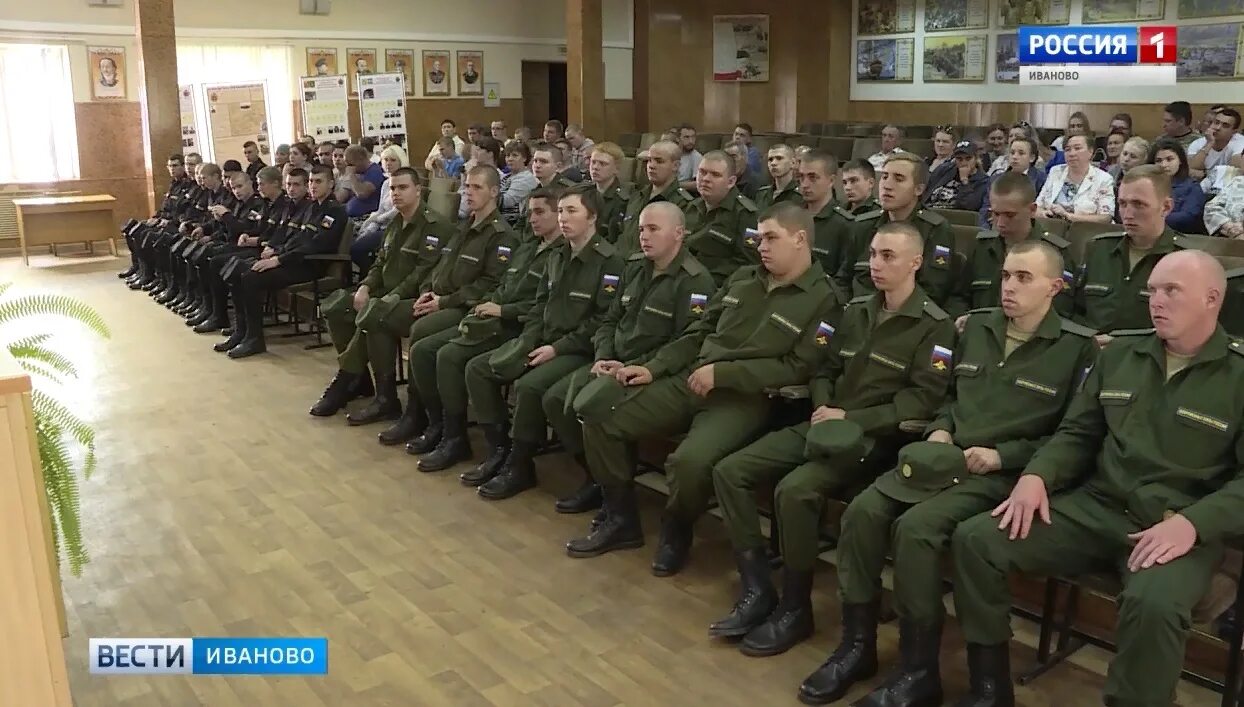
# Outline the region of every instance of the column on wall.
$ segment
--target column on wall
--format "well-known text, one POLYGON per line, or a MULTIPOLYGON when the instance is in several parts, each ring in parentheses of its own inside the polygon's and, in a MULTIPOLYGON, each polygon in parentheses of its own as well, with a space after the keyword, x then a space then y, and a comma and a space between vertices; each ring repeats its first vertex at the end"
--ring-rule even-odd
POLYGON ((604 130, 604 70, 602 44, 602 25, 601 0, 566 0, 567 60, 567 105, 569 122, 580 124, 588 134, 601 134, 604 130))
POLYGON ((155 198, 167 190, 169 178, 165 165, 168 155, 181 153, 181 133, 177 70, 176 37, 174 18, 174 0, 135 0, 135 32, 139 63, 142 79, 138 94, 142 111, 144 144, 152 211, 155 207, 155 198))

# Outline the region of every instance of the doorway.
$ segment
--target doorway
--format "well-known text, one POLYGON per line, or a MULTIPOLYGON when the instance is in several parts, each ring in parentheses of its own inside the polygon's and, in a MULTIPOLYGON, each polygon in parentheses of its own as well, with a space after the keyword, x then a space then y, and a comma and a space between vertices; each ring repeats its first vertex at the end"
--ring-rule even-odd
POLYGON ((523 124, 531 128, 534 137, 539 137, 543 124, 552 117, 566 124, 568 114, 567 81, 567 68, 565 62, 548 62, 522 61, 523 124))

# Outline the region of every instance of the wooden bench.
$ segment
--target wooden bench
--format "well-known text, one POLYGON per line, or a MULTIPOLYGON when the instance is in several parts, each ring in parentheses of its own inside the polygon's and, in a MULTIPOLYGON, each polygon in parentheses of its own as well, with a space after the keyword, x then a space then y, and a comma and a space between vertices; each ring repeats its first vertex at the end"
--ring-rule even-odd
POLYGON ((33 197, 14 199, 21 253, 25 265, 29 266, 29 249, 33 246, 50 246, 55 256, 57 244, 74 243, 85 243, 91 249, 95 241, 108 241, 112 255, 117 256, 116 241, 117 228, 113 212, 116 200, 113 196, 105 194, 33 197))

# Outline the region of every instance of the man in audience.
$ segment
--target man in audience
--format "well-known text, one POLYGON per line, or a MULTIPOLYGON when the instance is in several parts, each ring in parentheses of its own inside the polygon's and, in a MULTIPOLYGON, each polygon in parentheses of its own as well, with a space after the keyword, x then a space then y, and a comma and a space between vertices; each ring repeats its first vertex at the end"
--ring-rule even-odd
POLYGON ((1122 131, 1126 137, 1131 137, 1133 133, 1133 121, 1131 115, 1125 112, 1121 112, 1116 114, 1111 118, 1107 132, 1107 134, 1117 130, 1122 131))
POLYGON ((721 283, 739 268, 757 263, 759 239, 756 230, 756 205, 735 188, 736 179, 733 173, 733 160, 722 151, 712 151, 703 157, 698 169, 697 190, 700 196, 686 208, 687 227, 690 232, 686 239, 688 249, 710 272, 716 282, 721 283))
POLYGON ((897 450, 910 435, 899 430, 903 420, 929 420, 941 404, 947 391, 955 333, 950 316, 931 301, 915 281, 924 250, 921 233, 910 223, 886 223, 873 236, 869 250, 869 267, 877 292, 850 301, 839 323, 824 319, 816 325, 819 367, 809 386, 813 409, 810 421, 770 433, 717 463, 712 480, 747 583, 733 612, 710 628, 710 635, 744 636, 740 649, 747 656, 770 656, 784 652, 813 633, 812 577, 818 551, 821 515, 826 497, 872 481, 874 476, 892 464, 897 450), (781 600, 759 571, 765 554, 755 499, 757 490, 775 485, 775 514, 785 567, 781 600))
POLYGON ((1187 101, 1176 101, 1168 104, 1164 107, 1163 118, 1163 135, 1158 137, 1168 137, 1179 142, 1186 150, 1192 142, 1202 136, 1190 127, 1193 121, 1191 106, 1187 101))
POLYGON ((1074 311, 1073 291, 1078 268, 1069 251, 1070 245, 1068 241, 1045 230, 1035 222, 1036 192, 1029 177, 1014 171, 1000 174, 990 188, 990 219, 994 229, 979 232, 967 263, 960 273, 959 281, 947 304, 947 310, 956 318, 960 330, 969 310, 1001 306, 1001 289, 999 285, 1005 259, 1014 248, 1024 242, 1043 242, 1056 249, 1065 267, 1059 275, 1065 284, 1054 301, 1060 315, 1070 317, 1074 311))
POLYGON ((157 246, 158 262, 162 264, 165 275, 162 286, 152 290, 151 295, 157 303, 171 307, 176 300, 192 291, 188 276, 188 267, 182 255, 202 239, 210 239, 206 231, 212 225, 211 207, 225 202, 228 191, 224 186, 222 171, 218 165, 204 162, 195 172, 200 190, 184 214, 176 235, 164 240, 157 246))
POLYGON ((561 121, 554 119, 550 119, 543 125, 542 138, 546 143, 553 143, 564 137, 564 128, 561 121))
POLYGON ((649 148, 645 169, 648 185, 635 189, 625 211, 621 233, 616 242, 623 256, 628 256, 640 251, 638 218, 644 207, 655 201, 669 201, 685 211, 695 198, 678 184, 677 173, 681 151, 678 144, 666 141, 658 141, 649 148))
POLYGON ((836 159, 829 153, 815 148, 808 153, 802 161, 797 174, 798 189, 805 207, 813 216, 815 227, 815 235, 812 247, 814 256, 827 273, 837 273, 842 267, 849 249, 854 217, 849 211, 835 204, 833 198, 833 187, 837 165, 836 159))
MULTIPOLYGON (((502 156, 503 148, 499 142, 487 135, 483 135, 475 141, 472 150, 471 168, 463 167, 463 174, 469 173, 470 169, 476 166, 487 166, 496 169, 503 185, 505 181, 505 176, 498 166, 504 163, 502 156)), ((469 208, 465 199, 459 199, 458 221, 465 220, 469 215, 469 208)))
POLYGON ((464 159, 457 153, 453 139, 442 137, 438 141, 439 154, 430 161, 431 166, 429 169, 434 177, 456 179, 463 171, 464 159))
MULTIPOLYGON (((228 186, 234 197, 232 208, 221 205, 211 206, 210 211, 217 223, 213 231, 213 238, 192 254, 192 262, 196 271, 194 279, 198 287, 195 306, 187 311, 187 326, 193 327, 196 333, 214 332, 228 326, 226 307, 220 306, 213 294, 213 289, 218 281, 218 272, 211 269, 212 259, 225 254, 234 254, 245 251, 239 244, 242 240, 257 236, 264 230, 266 214, 269 205, 264 196, 254 190, 250 177, 244 172, 236 172, 229 180, 228 186)), ((277 193, 279 193, 279 178, 277 178, 277 193)), ((269 172, 269 180, 274 176, 269 172)), ((224 291, 218 288, 222 296, 224 291)))
POLYGON ((772 207, 759 220, 761 264, 740 268, 713 297, 702 318, 685 335, 664 346, 643 365, 620 370, 622 383, 640 388, 606 410, 594 413, 582 408, 584 445, 593 477, 602 487, 607 513, 586 537, 570 541, 566 548, 571 557, 592 557, 617 549, 639 547, 644 543, 635 496, 636 441, 686 432, 677 449, 664 460, 670 490, 652 570, 663 577, 677 573, 686 562, 692 542, 692 525, 705 509, 712 494, 712 469, 720 460, 759 436, 769 425, 772 405, 767 390, 807 383, 819 356, 819 322, 836 322, 842 305, 822 268, 812 257, 813 222, 808 211, 787 202, 772 207))
MULTIPOLYGON (((489 354, 475 357, 467 366, 466 382, 478 421, 496 428, 511 419, 511 449, 495 476, 478 487, 479 496, 491 500, 506 499, 533 487, 536 482, 533 458, 548 434, 542 398, 552 386, 582 366, 592 363, 592 339, 604 315, 622 287, 623 259, 616 248, 595 231, 600 211, 599 195, 592 187, 579 187, 562 194, 558 203, 558 223, 566 242, 549 256, 545 277, 538 288, 535 304, 526 317, 521 335, 489 354), (512 416, 507 409, 504 387, 512 386, 515 401, 512 416)), ((465 419, 447 420, 446 439, 465 437, 465 419)), ((425 465, 425 470, 438 470, 467 457, 446 455, 434 465, 425 465)), ((458 448, 469 454, 469 446, 462 442, 458 448)))
POLYGON ((767 157, 767 168, 771 181, 758 188, 755 201, 759 210, 764 210, 776 203, 788 201, 798 204, 804 199, 799 194, 800 181, 794 165, 794 152, 787 144, 778 144, 770 148, 767 157))
POLYGON ((587 465, 576 405, 594 406, 599 412, 625 397, 627 391, 617 376, 627 367, 642 367, 665 344, 686 334, 688 327, 698 321, 715 289, 711 274, 684 246, 684 213, 670 202, 654 202, 641 211, 641 252, 628 258, 621 289, 592 337, 594 361, 553 385, 543 397, 543 406, 549 423, 566 450, 582 467, 587 477, 578 490, 554 504, 560 513, 581 513, 601 506, 601 492, 587 465))
POLYGON ((697 177, 699 164, 702 158, 701 153, 696 148, 697 132, 694 126, 686 123, 677 126, 677 143, 681 150, 678 166, 677 179, 681 188, 690 191, 694 190, 697 177))
POLYGON ((741 194, 750 199, 755 198, 761 185, 758 173, 749 169, 748 156, 748 149, 754 149, 744 142, 733 140, 723 145, 722 151, 734 161, 735 186, 741 194))
POLYGON ((243 144, 244 156, 247 162, 245 170, 247 175, 251 179, 253 187, 257 187, 257 178, 259 171, 267 166, 263 161, 260 155, 259 147, 255 141, 248 141, 243 144))
POLYGON ((603 142, 593 146, 588 168, 588 176, 595 187, 601 200, 601 211, 597 225, 597 230, 605 240, 616 244, 623 228, 626 209, 633 193, 631 185, 621 182, 618 176, 618 168, 624 158, 621 148, 613 142, 603 142))
POLYGON ((752 144, 754 130, 750 124, 743 122, 735 125, 732 137, 732 141, 740 143, 744 146, 747 171, 755 175, 760 175, 763 170, 761 154, 752 144))
POLYGON ((1222 237, 1236 239, 1244 238, 1244 176, 1237 176, 1227 184, 1217 197, 1207 203, 1204 218, 1208 234, 1222 237))
POLYGON ((290 145, 286 144, 281 144, 277 146, 274 155, 274 163, 278 168, 282 168, 289 162, 291 149, 290 145))
POLYGON ((157 228, 147 228, 137 244, 139 257, 143 264, 143 275, 137 283, 131 285, 131 289, 142 289, 154 298, 173 286, 169 248, 181 244, 182 240, 205 214, 208 196, 202 187, 201 164, 197 161, 192 162, 191 155, 186 155, 185 164, 188 182, 185 192, 171 218, 159 222, 157 228))
POLYGON ((465 143, 464 157, 468 157, 472 154, 474 146, 478 139, 488 134, 489 129, 481 123, 475 122, 468 125, 465 143))
POLYGON ((932 211, 918 208, 918 204, 928 179, 927 165, 921 158, 910 153, 900 152, 889 156, 881 170, 880 199, 881 211, 855 214, 855 225, 848 252, 837 278, 844 291, 858 297, 874 290, 869 265, 869 245, 876 230, 883 222, 908 221, 919 230, 924 240, 925 250, 917 280, 924 292, 939 306, 945 305, 952 291, 955 253, 953 231, 944 217, 932 211))
POLYGON ((564 162, 559 170, 559 176, 563 177, 569 182, 573 184, 577 184, 584 181, 584 174, 577 164, 571 161, 573 149, 569 141, 563 137, 552 143, 561 153, 564 162))
POLYGON ((873 197, 873 193, 876 186, 876 172, 869 161, 865 159, 854 159, 846 163, 841 170, 841 178, 843 194, 843 201, 842 206, 854 216, 877 210, 880 206, 873 197))
POLYGON ((501 212, 510 225, 518 224, 529 194, 541 184, 530 168, 531 150, 525 142, 515 140, 507 144, 505 150, 505 160, 511 171, 501 182, 501 212))
POLYGON ((539 187, 567 189, 576 186, 575 182, 560 173, 564 166, 564 158, 562 150, 552 144, 540 144, 532 151, 531 168, 539 187))
POLYGON ((174 219, 179 211, 184 207, 187 195, 194 182, 187 174, 184 157, 180 154, 173 154, 166 160, 166 168, 170 177, 169 187, 156 212, 144 221, 131 224, 123 231, 131 259, 130 267, 117 275, 123 279, 134 289, 138 289, 144 279, 143 264, 139 252, 139 244, 149 230, 162 228, 174 219))
POLYGON ((1117 201, 1124 231, 1097 235, 1088 242, 1075 293, 1075 320, 1099 332, 1098 343, 1103 346, 1120 330, 1144 329, 1151 326, 1148 308, 1150 297, 1146 284, 1150 273, 1158 261, 1168 254, 1184 248, 1181 237, 1167 226, 1165 218, 1172 208, 1170 177, 1157 165, 1142 165, 1127 171, 1122 180, 1117 201))
POLYGON ((1239 133, 1241 118, 1240 112, 1230 108, 1224 108, 1216 113, 1205 137, 1198 138, 1188 146, 1189 176, 1194 179, 1201 180, 1201 187, 1208 196, 1216 193, 1221 190, 1224 173, 1229 165, 1231 158, 1244 153, 1244 134, 1239 133))
POLYGON ((1215 104, 1210 106, 1194 127, 1201 135, 1208 135, 1215 118, 1223 109, 1228 107, 1223 104, 1215 104))
POLYGON ((587 173, 589 168, 589 162, 595 142, 584 134, 582 127, 576 124, 570 124, 566 126, 565 138, 572 148, 568 164, 577 168, 582 173, 587 173))
POLYGON ((1152 334, 1123 337, 1103 350, 1053 436, 1029 460, 1008 498, 993 510, 960 524, 953 537, 955 603, 968 650, 972 704, 1015 704, 1009 662, 1011 600, 1007 583, 1011 570, 1034 576, 1076 576, 1111 565, 1122 580, 1115 631, 1117 650, 1106 676, 1105 705, 1171 705, 1181 672, 1192 607, 1204 596, 1222 555, 1224 542, 1244 531, 1239 510, 1244 502, 1239 479, 1244 439, 1237 412, 1244 407, 1244 347, 1230 339, 1217 323, 1226 289, 1224 270, 1211 255, 1190 249, 1165 257, 1147 274, 1148 308, 1155 328, 1152 334))
MULTIPOLYGON (((363 219, 378 209, 381 189, 385 178, 382 166, 372 162, 370 153, 360 145, 353 145, 346 149, 345 158, 348 167, 346 187, 351 196, 345 206, 347 217, 357 220, 363 219)), ((357 238, 350 247, 350 257, 363 273, 370 267, 374 253, 383 237, 383 230, 357 238)))
POLYGON ((316 163, 330 167, 335 167, 333 158, 334 144, 329 141, 320 142, 316 147, 316 163))
POLYGON ((867 158, 875 171, 880 172, 889 156, 900 151, 900 145, 905 135, 903 128, 892 124, 888 124, 882 128, 881 137, 881 146, 879 151, 867 158))
POLYGON ((309 219, 277 248, 267 247, 261 253, 259 258, 237 278, 232 300, 240 313, 239 323, 244 332, 242 340, 227 353, 231 359, 243 358, 266 351, 262 317, 262 307, 267 293, 319 277, 323 269, 319 264, 307 260, 306 256, 336 252, 345 227, 346 211, 332 196, 332 169, 317 164, 312 170, 308 182, 312 203, 309 219))
POLYGON ((500 120, 493 120, 490 125, 490 133, 493 138, 503 145, 509 140, 509 136, 507 132, 507 128, 505 122, 500 120))
POLYGON ((390 189, 397 215, 384 232, 377 259, 355 291, 339 290, 329 296, 321 307, 321 313, 327 322, 331 339, 338 356, 339 369, 320 399, 310 410, 310 415, 324 417, 334 415, 348 403, 366 378, 369 364, 374 375, 376 396, 369 406, 346 417, 349 424, 368 424, 388 415, 399 406, 396 389, 396 357, 400 340, 414 324, 414 302, 441 254, 441 246, 449 244, 453 226, 449 221, 427 208, 422 199, 421 180, 412 168, 399 168, 390 177, 390 189))

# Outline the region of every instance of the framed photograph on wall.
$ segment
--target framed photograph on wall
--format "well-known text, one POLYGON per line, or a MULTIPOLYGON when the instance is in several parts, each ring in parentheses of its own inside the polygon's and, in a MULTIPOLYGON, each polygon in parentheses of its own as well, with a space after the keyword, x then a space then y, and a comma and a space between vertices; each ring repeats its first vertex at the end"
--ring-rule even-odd
POLYGON ((947 36, 925 37, 923 52, 923 81, 927 83, 944 82, 979 82, 985 80, 985 72, 987 37, 983 36, 947 36))
POLYGON ((306 52, 306 60, 307 64, 306 75, 311 76, 330 76, 338 73, 336 48, 323 48, 307 47, 306 52))
POLYGON ((449 73, 452 69, 450 62, 450 52, 446 50, 423 50, 422 59, 424 96, 450 96, 450 86, 449 73))
POLYGON ((1244 23, 1217 23, 1192 26, 1180 26, 1179 31, 1179 58, 1177 64, 1177 81, 1214 80, 1227 80, 1244 78, 1244 23))
POLYGON ((1165 16, 1165 0, 1084 0, 1082 22, 1086 24, 1101 23, 1125 23, 1154 20, 1162 20, 1165 16))
POLYGON ((385 62, 384 71, 392 73, 402 73, 405 80, 405 87, 406 97, 414 96, 414 80, 413 63, 414 51, 407 49, 390 49, 385 51, 385 62))
POLYGON ((347 49, 347 67, 348 83, 351 97, 358 97, 358 75, 371 75, 377 72, 377 53, 375 49, 347 49))
POLYGON ((713 17, 713 77, 714 81, 739 82, 765 82, 769 80, 769 19, 767 15, 718 15, 713 17))
POLYGON ((478 96, 483 95, 484 67, 483 51, 463 51, 456 51, 456 59, 458 82, 458 96, 478 96))
POLYGON ((932 32, 967 29, 985 29, 989 27, 989 0, 926 0, 925 9, 925 32, 932 32))
POLYGON ((88 60, 91 78, 91 94, 93 100, 123 100, 127 97, 125 51, 123 47, 88 47, 88 60))
POLYGON ((914 0, 860 0, 857 15, 857 36, 865 36, 911 32, 915 31, 915 19, 914 0))
POLYGON ((997 35, 995 51, 995 81, 1001 83, 1018 83, 1020 68, 1018 57, 1018 38, 1016 33, 997 35))
POLYGON ((914 39, 910 38, 893 39, 856 40, 856 77, 858 82, 911 82, 913 78, 913 58, 914 39))
POLYGON ((1021 25, 1068 25, 1070 20, 1070 0, 999 0, 999 28, 1016 28, 1021 25))
MULTIPOLYGON (((1178 2, 1177 9, 1178 18, 1183 19, 1225 16, 1239 14, 1243 11, 1239 0, 1172 0, 1178 2)), ((1180 27, 1181 34, 1184 29, 1180 27)))

